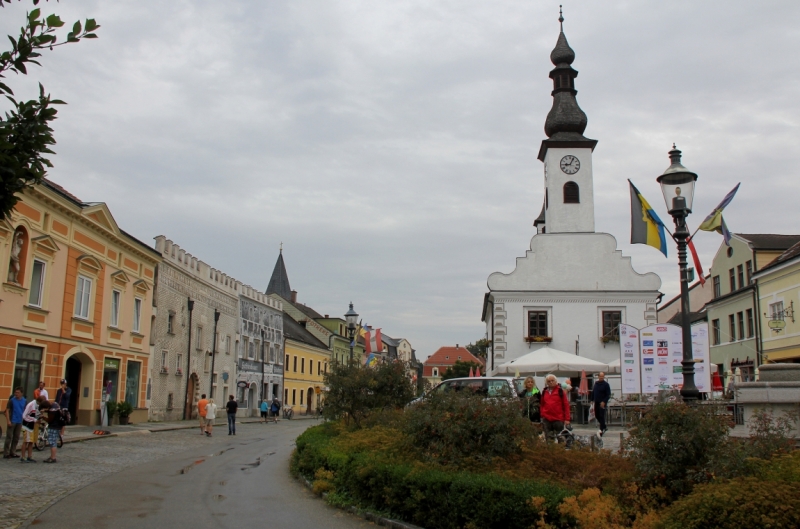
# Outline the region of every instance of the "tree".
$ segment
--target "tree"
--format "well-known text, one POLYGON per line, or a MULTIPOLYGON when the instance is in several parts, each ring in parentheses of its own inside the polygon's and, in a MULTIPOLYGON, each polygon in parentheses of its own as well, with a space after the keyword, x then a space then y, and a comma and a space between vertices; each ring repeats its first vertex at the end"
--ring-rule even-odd
POLYGON ((483 338, 478 340, 473 344, 471 343, 466 346, 467 350, 472 354, 486 362, 487 358, 487 354, 489 343, 489 339, 483 338))
MULTIPOLYGON (((52 105, 65 104, 45 93, 44 87, 39 83, 39 98, 26 101, 17 101, 12 90, 5 82, 7 72, 27 75, 27 64, 39 65, 40 50, 51 49, 65 44, 78 42, 84 38, 98 38, 94 32, 100 27, 94 19, 86 19, 83 25, 80 21, 75 22, 63 42, 58 42, 57 30, 65 25, 55 13, 43 18, 39 7, 26 14, 25 25, 21 27, 19 36, 15 38, 10 35, 11 49, 0 54, 0 91, 11 103, 11 108, 0 119, 0 219, 8 218, 18 200, 16 194, 40 182, 52 164, 46 156, 54 153, 49 146, 56 144, 50 124, 56 119, 57 111, 52 105)), ((0 0, 0 7, 4 7, 12 0, 0 0)), ((40 0, 33 0, 34 7, 40 0)))
POLYGON ((469 361, 457 361, 445 370, 441 377, 442 381, 454 378, 468 377, 471 368, 473 372, 482 365, 475 362, 469 361))
POLYGON ((385 362, 373 367, 363 366, 356 362, 345 363, 334 363, 324 377, 325 385, 329 388, 324 400, 323 415, 329 419, 343 419, 349 424, 351 420, 358 429, 362 422, 372 411, 387 408, 401 408, 410 402, 415 396, 415 387, 406 374, 406 365, 401 362, 385 362))

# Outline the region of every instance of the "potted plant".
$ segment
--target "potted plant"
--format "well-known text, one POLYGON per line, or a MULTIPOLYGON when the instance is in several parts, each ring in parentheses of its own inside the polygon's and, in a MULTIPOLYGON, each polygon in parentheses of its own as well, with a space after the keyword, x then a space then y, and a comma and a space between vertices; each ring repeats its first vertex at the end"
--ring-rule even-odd
POLYGON ((111 425, 114 417, 117 411, 117 402, 110 400, 105 403, 107 411, 108 424, 111 425))
POLYGON ((129 417, 133 410, 133 406, 129 403, 125 401, 117 403, 117 412, 119 416, 119 422, 121 425, 125 425, 129 423, 129 417))
POLYGON ((543 336, 528 336, 524 338, 526 342, 531 343, 551 343, 553 339, 551 338, 553 337, 543 336))

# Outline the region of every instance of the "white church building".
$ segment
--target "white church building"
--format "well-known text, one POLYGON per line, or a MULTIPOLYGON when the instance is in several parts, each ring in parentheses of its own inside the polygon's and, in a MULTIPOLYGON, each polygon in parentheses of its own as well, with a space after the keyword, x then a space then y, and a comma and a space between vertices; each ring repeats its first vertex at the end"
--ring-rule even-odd
POLYGON ((575 79, 579 73, 571 67, 576 55, 568 44, 562 27, 556 46, 549 57, 555 67, 550 73, 553 83, 553 105, 546 119, 545 132, 548 138, 543 141, 537 158, 543 162, 545 195, 541 214, 534 224, 537 230, 524 257, 517 258, 515 269, 509 273, 495 272, 488 277, 482 317, 492 346, 486 369, 491 373, 499 365, 546 346, 606 363, 620 358, 619 323, 626 323, 639 328, 656 323, 661 280, 656 273, 639 274, 633 269, 630 257, 623 256, 612 234, 595 232, 592 162, 592 154, 597 141, 583 136, 588 120, 576 101, 575 79))

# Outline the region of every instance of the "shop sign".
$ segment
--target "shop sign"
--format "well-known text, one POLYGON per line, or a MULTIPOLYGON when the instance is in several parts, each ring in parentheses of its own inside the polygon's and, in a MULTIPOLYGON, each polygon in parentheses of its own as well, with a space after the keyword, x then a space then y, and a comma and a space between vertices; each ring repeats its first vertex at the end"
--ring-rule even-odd
POLYGON ((273 373, 275 374, 282 375, 283 373, 283 366, 277 365, 273 365, 273 373))
POLYGON ((253 372, 261 372, 261 363, 253 361, 241 359, 239 367, 240 371, 253 372))
POLYGON ((104 361, 104 369, 107 370, 119 370, 120 361, 119 359, 105 358, 104 361))

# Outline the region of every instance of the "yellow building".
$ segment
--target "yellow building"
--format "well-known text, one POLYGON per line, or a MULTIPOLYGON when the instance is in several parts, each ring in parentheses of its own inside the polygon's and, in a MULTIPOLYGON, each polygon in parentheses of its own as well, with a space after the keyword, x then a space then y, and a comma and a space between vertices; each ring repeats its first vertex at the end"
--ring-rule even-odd
POLYGON ((284 405, 290 405, 296 413, 310 414, 316 411, 319 407, 323 398, 324 376, 327 372, 331 357, 331 353, 326 344, 317 339, 299 323, 284 312, 283 317, 284 347, 285 353, 284 376, 284 405))
POLYGON ((763 363, 782 362, 800 363, 800 320, 794 313, 800 302, 800 243, 796 243, 753 276, 756 282, 759 304, 759 315, 761 327, 761 350, 763 363))
POLYGON ((0 271, 2 282, 0 309, 0 396, 4 398, 20 385, 30 400, 37 383, 43 381, 51 399, 55 398, 60 379, 65 378, 71 390, 70 410, 74 421, 80 424, 98 424, 102 395, 109 394, 110 400, 129 402, 134 409, 131 421, 147 421, 146 397, 153 286, 156 266, 161 256, 151 248, 120 229, 104 203, 84 203, 56 184, 46 180, 23 193, 9 219, 0 221, 0 271))

